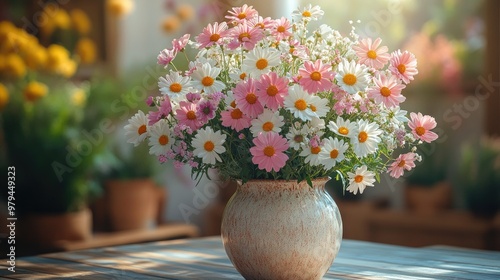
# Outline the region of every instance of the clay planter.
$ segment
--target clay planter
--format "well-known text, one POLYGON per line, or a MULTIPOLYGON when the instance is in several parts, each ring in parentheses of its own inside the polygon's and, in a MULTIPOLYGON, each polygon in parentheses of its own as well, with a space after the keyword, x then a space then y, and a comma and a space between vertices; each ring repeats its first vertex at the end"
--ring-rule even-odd
POLYGON ((445 210, 451 208, 452 204, 452 189, 450 185, 446 180, 435 184, 432 186, 428 186, 410 185, 406 186, 404 191, 406 207, 411 211, 420 214, 424 214, 431 215, 445 210))
POLYGON ((160 204, 163 198, 163 189, 159 188, 153 180, 149 179, 136 179, 132 180, 111 180, 106 182, 106 204, 108 219, 112 230, 116 231, 146 229, 156 227, 161 206, 160 204))
POLYGON ((246 279, 321 279, 331 266, 339 250, 342 238, 342 223, 339 211, 333 200, 324 188, 326 180, 314 180, 312 188, 305 182, 298 183, 294 181, 272 180, 252 180, 239 187, 228 203, 224 211, 221 229, 221 233, 226 253, 235 267, 242 275, 246 279))

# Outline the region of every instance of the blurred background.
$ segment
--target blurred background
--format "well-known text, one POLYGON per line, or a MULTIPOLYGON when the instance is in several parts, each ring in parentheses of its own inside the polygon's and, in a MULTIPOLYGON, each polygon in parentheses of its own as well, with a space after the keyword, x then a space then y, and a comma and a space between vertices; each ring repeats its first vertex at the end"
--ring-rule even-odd
MULTIPOLYGON (((262 1, 258 0, 151 0, 147 1, 93 0, 0 0, 0 162, 2 183, 0 211, 3 217, 17 217, 16 237, 20 241, 18 254, 26 254, 219 234, 220 220, 225 204, 235 189, 235 183, 204 180, 198 185, 191 179, 189 167, 176 167, 169 163, 161 164, 147 153, 147 147, 136 149, 124 141, 124 124, 137 110, 146 107, 145 97, 158 94, 157 79, 166 72, 155 60, 162 49, 171 47, 171 41, 187 33, 193 38, 210 22, 223 21, 227 10, 232 6, 253 5, 263 17, 289 16, 296 7, 308 4, 319 5, 326 13, 319 24, 326 23, 346 35, 353 25, 362 37, 381 37, 390 50, 406 49, 414 53, 418 60, 419 75, 403 92, 407 98, 403 109, 435 116, 438 126, 439 140, 420 149, 423 159, 418 168, 398 181, 383 175, 381 182, 360 196, 345 195, 332 183, 329 189, 340 208, 344 224, 344 238, 413 246, 440 244, 500 251, 500 45, 500 4, 494 0, 376 0, 368 2, 359 0, 320 1, 289 0, 262 1), (8 185, 6 176, 15 175, 15 185, 8 185), (15 174, 7 174, 10 166, 15 168, 15 174)), ((5 246, 9 231, 1 226, 1 246, 5 246)))

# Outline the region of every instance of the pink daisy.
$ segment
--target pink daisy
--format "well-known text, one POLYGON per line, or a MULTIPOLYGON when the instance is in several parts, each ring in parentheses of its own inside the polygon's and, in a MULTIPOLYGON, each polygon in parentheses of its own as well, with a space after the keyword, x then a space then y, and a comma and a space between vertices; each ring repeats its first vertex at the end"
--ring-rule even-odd
POLYGON ((222 125, 237 130, 235 131, 240 131, 251 126, 251 120, 248 116, 244 115, 240 109, 238 108, 234 108, 230 107, 228 111, 222 111, 221 114, 222 125))
POLYGON ((291 29, 291 25, 290 21, 286 18, 285 17, 281 17, 281 19, 279 19, 275 20, 273 26, 271 34, 275 37, 277 41, 285 40, 285 39, 289 38, 292 34, 289 30, 291 29))
POLYGON ((438 135, 430 130, 436 127, 437 124, 434 118, 428 115, 423 116, 421 113, 416 114, 412 112, 410 114, 411 120, 408 124, 411 129, 413 134, 416 138, 429 143, 437 139, 438 135))
POLYGON ((304 62, 304 68, 299 68, 299 74, 301 77, 299 83, 305 91, 311 94, 321 91, 325 91, 331 88, 332 84, 331 80, 334 76, 334 74, 331 70, 331 66, 322 63, 320 59, 315 62, 307 61, 304 62))
POLYGON ((364 64, 375 69, 379 69, 383 68, 385 64, 389 61, 390 55, 386 46, 380 46, 382 39, 378 38, 372 43, 372 38, 366 38, 360 40, 358 45, 354 46, 353 48, 356 52, 356 53, 359 58, 359 63, 364 64))
POLYGON ((288 93, 288 79, 285 77, 280 77, 274 72, 270 72, 270 73, 262 75, 260 79, 256 84, 257 92, 258 99, 260 103, 270 109, 275 110, 283 106, 285 97, 288 93))
POLYGON ((228 31, 233 39, 228 45, 229 48, 233 50, 241 46, 247 50, 252 50, 255 46, 264 36, 263 30, 257 27, 252 27, 248 26, 246 22, 238 25, 228 31))
POLYGON ((157 57, 157 63, 160 65, 168 66, 169 63, 176 57, 177 53, 177 52, 173 50, 163 49, 157 57))
POLYGON ((414 161, 416 160, 415 155, 416 154, 411 152, 404 154, 400 154, 396 160, 389 167, 387 172, 391 174, 389 175, 394 178, 398 178, 400 177, 404 174, 404 170, 408 171, 415 167, 415 165, 414 161))
POLYGON ((172 40, 173 50, 177 52, 183 51, 185 47, 188 43, 189 42, 190 34, 186 34, 184 35, 178 39, 174 39, 172 40))
POLYGON ((394 107, 405 101, 406 97, 401 94, 402 89, 404 89, 406 85, 401 84, 396 77, 391 75, 388 77, 382 74, 377 77, 373 78, 375 86, 368 90, 368 97, 374 99, 377 104, 383 103, 388 108, 394 107))
POLYGON ((208 26, 203 29, 202 33, 201 33, 196 37, 196 41, 200 44, 200 48, 210 47, 214 44, 220 44, 222 43, 222 39, 226 36, 228 27, 226 23, 224 22, 220 23, 216 22, 213 25, 209 23, 208 26))
POLYGON ((255 118, 256 117, 263 112, 263 105, 259 101, 259 97, 256 93, 256 84, 255 80, 250 78, 248 81, 242 81, 237 84, 233 91, 236 104, 241 110, 244 114, 251 118, 255 118))
POLYGON ((149 112, 148 117, 149 122, 147 123, 151 126, 160 120, 168 116, 172 110, 171 102, 169 97, 164 95, 163 100, 160 101, 160 106, 158 107, 158 111, 154 112, 149 112))
POLYGON ((272 133, 261 134, 255 138, 254 138, 253 142, 255 146, 249 149, 253 157, 252 160, 253 163, 258 165, 258 168, 262 170, 264 169, 268 172, 274 171, 277 172, 286 164, 288 157, 284 152, 288 149, 289 146, 286 139, 282 137, 277 133, 271 132, 272 133))
POLYGON ((251 19, 247 21, 247 23, 250 27, 254 27, 262 29, 269 29, 273 27, 274 21, 269 17, 264 18, 261 16, 256 16, 258 17, 251 18, 251 19))
POLYGON ((254 6, 249 6, 245 4, 241 7, 233 7, 232 10, 227 12, 230 14, 224 17, 226 18, 234 23, 242 23, 254 17, 258 16, 258 12, 252 7, 254 6))
POLYGON ((197 108, 196 104, 184 101, 181 101, 179 105, 179 109, 176 110, 176 116, 178 121, 178 125, 184 125, 190 128, 194 131, 198 129, 200 127, 201 123, 197 115, 197 108))
POLYGON ((417 65, 417 61, 414 55, 408 51, 404 51, 402 54, 399 49, 391 54, 390 65, 388 69, 395 75, 405 83, 408 84, 412 80, 414 80, 414 75, 418 74, 417 65))

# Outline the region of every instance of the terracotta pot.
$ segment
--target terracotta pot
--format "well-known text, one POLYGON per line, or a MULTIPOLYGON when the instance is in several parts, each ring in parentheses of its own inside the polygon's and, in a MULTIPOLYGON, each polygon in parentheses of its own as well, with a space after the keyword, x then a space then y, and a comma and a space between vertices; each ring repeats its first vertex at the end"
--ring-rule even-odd
POLYGON ((342 223, 340 214, 336 204, 324 188, 326 180, 314 180, 312 188, 305 182, 298 183, 294 181, 272 180, 252 180, 239 187, 225 208, 221 228, 221 234, 226 252, 232 263, 245 279, 321 279, 331 266, 339 250, 342 238, 342 223))
POLYGON ((421 214, 434 214, 447 209, 451 208, 452 204, 452 189, 449 183, 445 181, 430 186, 408 185, 405 189, 405 200, 407 208, 411 211, 421 214))
POLYGON ((57 214, 28 214, 19 219, 18 223, 19 227, 20 240, 27 244, 37 244, 34 246, 48 248, 56 244, 61 241, 80 241, 90 239, 92 235, 92 212, 87 208, 85 208, 80 211, 57 214))
POLYGON ((158 215, 160 210, 161 194, 160 189, 152 179, 135 179, 133 180, 111 180, 106 182, 106 202, 109 222, 112 230, 116 231, 129 230, 146 229, 156 227, 158 220, 158 215))

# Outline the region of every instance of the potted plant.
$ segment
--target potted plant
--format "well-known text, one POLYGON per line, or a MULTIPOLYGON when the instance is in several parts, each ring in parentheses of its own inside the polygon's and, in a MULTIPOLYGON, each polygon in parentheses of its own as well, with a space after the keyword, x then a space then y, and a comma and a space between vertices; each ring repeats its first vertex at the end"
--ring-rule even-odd
POLYGON ((487 137, 483 137, 478 144, 474 145, 468 143, 463 145, 461 155, 458 176, 455 183, 462 194, 464 206, 475 215, 488 218, 492 217, 500 210, 500 138, 487 137))

